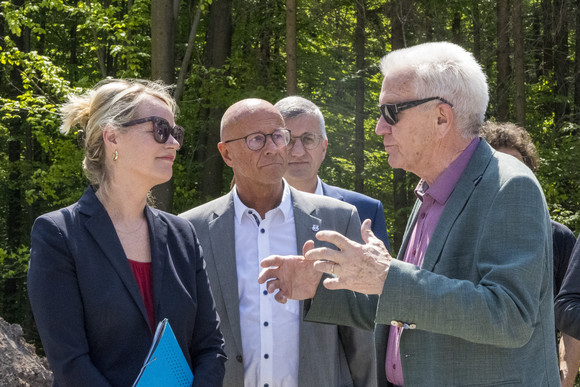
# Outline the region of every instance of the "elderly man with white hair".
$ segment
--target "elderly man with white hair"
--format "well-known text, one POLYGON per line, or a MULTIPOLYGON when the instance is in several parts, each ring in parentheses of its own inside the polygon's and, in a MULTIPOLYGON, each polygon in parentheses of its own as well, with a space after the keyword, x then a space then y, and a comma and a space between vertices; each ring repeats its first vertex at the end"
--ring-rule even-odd
POLYGON ((375 132, 382 137, 391 167, 413 172, 421 178, 415 191, 417 202, 410 216, 398 259, 393 258, 371 231, 368 220, 361 227, 364 245, 331 231, 320 231, 315 238, 333 244, 340 249, 313 248, 312 241, 306 242, 304 256, 271 256, 262 261, 263 270, 259 278, 282 301, 288 298, 312 299, 305 303, 306 320, 347 324, 371 329, 375 324, 389 324, 377 349, 383 355, 384 375, 380 386, 560 386, 553 334, 552 246, 549 213, 540 185, 529 168, 510 156, 494 151, 479 135, 488 101, 488 89, 484 73, 472 55, 454 43, 429 43, 394 51, 383 58, 381 67, 384 78, 379 100, 381 114, 375 132), (303 275, 310 269, 324 274, 323 287, 303 275), (378 304, 371 298, 359 300, 357 294, 336 290, 347 289, 362 293, 379 295, 378 304))

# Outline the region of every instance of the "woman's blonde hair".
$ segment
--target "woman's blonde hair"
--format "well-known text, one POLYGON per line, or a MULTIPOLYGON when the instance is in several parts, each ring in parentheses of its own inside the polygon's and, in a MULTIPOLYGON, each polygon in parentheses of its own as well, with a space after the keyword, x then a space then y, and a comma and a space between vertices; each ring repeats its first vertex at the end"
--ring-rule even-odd
POLYGON ((103 130, 107 125, 117 130, 128 130, 120 125, 133 119, 134 114, 136 109, 145 98, 152 96, 158 98, 166 104, 174 116, 177 109, 176 104, 170 93, 170 87, 160 82, 134 79, 107 79, 100 82, 91 90, 81 95, 70 95, 67 102, 60 109, 62 121, 60 131, 66 135, 75 126, 80 126, 79 136, 84 150, 83 168, 88 179, 93 185, 98 186, 107 179, 105 164, 105 150, 103 138, 103 130))

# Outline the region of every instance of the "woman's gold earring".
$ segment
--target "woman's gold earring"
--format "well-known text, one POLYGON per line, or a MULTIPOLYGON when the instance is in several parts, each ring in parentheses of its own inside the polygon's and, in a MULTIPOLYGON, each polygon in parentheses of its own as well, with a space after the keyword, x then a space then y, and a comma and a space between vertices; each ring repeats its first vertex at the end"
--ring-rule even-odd
POLYGON ((113 153, 112 158, 112 160, 115 161, 118 159, 119 155, 117 150, 113 153))

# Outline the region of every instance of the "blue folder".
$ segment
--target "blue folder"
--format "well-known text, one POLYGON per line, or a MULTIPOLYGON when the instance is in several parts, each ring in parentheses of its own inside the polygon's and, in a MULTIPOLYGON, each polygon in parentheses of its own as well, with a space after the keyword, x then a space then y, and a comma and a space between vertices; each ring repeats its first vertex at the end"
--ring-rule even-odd
POLYGON ((156 386, 179 387, 191 387, 193 382, 194 376, 186 360, 166 317, 165 319, 158 324, 154 337, 152 345, 139 374, 132 387, 152 387, 156 386))

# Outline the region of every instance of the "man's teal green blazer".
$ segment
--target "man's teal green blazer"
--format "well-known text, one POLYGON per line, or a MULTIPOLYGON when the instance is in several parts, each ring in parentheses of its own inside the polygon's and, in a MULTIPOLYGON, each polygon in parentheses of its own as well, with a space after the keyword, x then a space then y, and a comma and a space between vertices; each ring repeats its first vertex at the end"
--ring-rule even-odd
MULTIPOLYGON (((344 297, 349 294, 320 289, 310 303, 305 303, 308 320, 365 326, 370 330, 375 324, 405 323, 414 328, 403 331, 400 347, 405 386, 537 386, 548 387, 560 385, 554 336, 551 226, 546 202, 538 181, 526 166, 512 157, 495 151, 482 139, 447 203, 432 237, 421 268, 398 260, 393 260, 377 305, 364 299, 360 303, 344 297)), ((410 217, 399 256, 403 257, 421 202, 417 202, 410 217)), ((378 364, 384 364, 388 331, 386 327, 377 341, 378 364)), ((388 386, 383 368, 379 385, 388 386)))

